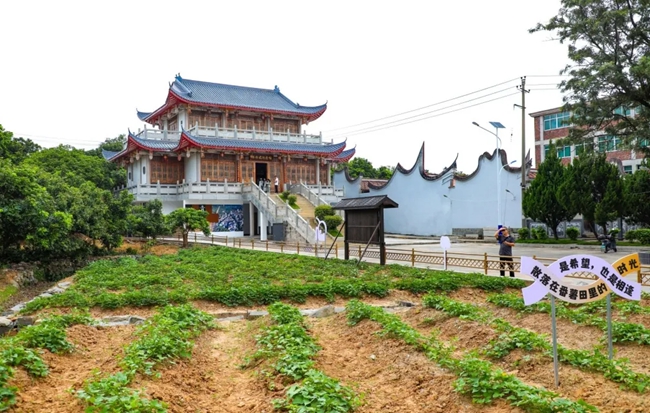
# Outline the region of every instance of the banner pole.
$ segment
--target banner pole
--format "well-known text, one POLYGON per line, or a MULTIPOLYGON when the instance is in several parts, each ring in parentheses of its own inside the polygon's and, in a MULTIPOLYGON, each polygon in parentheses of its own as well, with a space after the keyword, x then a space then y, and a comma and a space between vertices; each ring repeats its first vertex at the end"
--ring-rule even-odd
POLYGON ((554 373, 555 385, 557 389, 559 386, 559 367, 558 362, 557 339, 556 316, 556 308, 555 297, 551 294, 551 309, 552 329, 553 351, 554 373))
POLYGON ((611 303, 612 299, 611 296, 611 292, 606 296, 607 312, 607 324, 608 346, 608 352, 609 360, 613 360, 613 351, 612 328, 612 314, 611 303))

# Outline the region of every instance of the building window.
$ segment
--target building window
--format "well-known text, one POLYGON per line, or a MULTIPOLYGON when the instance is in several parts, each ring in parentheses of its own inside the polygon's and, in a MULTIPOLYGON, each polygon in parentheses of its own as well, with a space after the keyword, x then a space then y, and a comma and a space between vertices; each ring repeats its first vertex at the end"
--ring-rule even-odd
POLYGON ((639 147, 648 147, 650 143, 650 140, 648 139, 642 139, 640 140, 639 141, 639 147))
POLYGON ((142 174, 145 175, 146 175, 146 168, 144 165, 142 168, 142 174))
POLYGON ((633 170, 632 172, 632 165, 626 165, 625 164, 624 169, 625 174, 632 174, 633 170))
POLYGON ((569 123, 570 113, 568 112, 563 112, 544 116, 544 130, 550 130, 568 127, 569 123))
POLYGON ((565 146, 557 149, 557 154, 558 158, 570 158, 571 156, 571 147, 569 146, 565 146))
POLYGON ((610 135, 602 135, 598 137, 598 148, 599 152, 606 152, 620 150, 621 148, 621 141, 619 137, 610 135))
MULTIPOLYGON (((557 149, 557 154, 558 158, 570 158, 571 156, 571 146, 565 146, 557 149)), ((548 156, 549 146, 550 145, 544 145, 544 151, 545 157, 548 156)))
POLYGON ((623 116, 630 116, 631 114, 631 109, 627 108, 628 107, 619 106, 614 110, 614 114, 615 114, 623 116))

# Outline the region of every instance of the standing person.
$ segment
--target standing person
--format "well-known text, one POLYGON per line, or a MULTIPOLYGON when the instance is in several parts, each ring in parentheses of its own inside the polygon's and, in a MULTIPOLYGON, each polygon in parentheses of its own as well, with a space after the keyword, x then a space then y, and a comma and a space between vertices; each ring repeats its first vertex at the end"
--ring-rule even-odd
POLYGON ((500 275, 505 276, 505 271, 506 264, 510 270, 510 277, 514 277, 514 266, 512 256, 512 248, 515 244, 514 238, 510 235, 508 230, 505 226, 496 231, 495 237, 500 244, 499 252, 500 260, 500 275))
POLYGON ((277 175, 275 178, 274 184, 275 188, 275 192, 276 194, 278 193, 279 185, 279 179, 277 175))

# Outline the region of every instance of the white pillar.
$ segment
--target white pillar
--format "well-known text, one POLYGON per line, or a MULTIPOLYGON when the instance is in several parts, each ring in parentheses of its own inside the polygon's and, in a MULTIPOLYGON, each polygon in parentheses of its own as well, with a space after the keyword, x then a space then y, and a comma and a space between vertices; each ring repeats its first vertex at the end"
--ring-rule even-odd
POLYGON ((249 204, 249 216, 250 232, 250 236, 253 237, 254 236, 255 226, 254 214, 255 208, 254 204, 251 201, 249 204))
POLYGON ((260 227, 260 241, 267 241, 267 221, 266 217, 262 211, 260 209, 259 213, 258 220, 260 227))
POLYGON ((329 161, 327 164, 327 185, 330 186, 332 185, 331 180, 331 164, 329 161))

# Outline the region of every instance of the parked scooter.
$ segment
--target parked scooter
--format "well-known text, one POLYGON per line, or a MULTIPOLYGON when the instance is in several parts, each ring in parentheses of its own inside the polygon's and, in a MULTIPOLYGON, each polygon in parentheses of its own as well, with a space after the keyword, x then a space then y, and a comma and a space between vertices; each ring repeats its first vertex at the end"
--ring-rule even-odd
POLYGON ((597 238, 601 241, 601 251, 605 253, 606 253, 610 250, 617 252, 616 240, 614 236, 615 235, 611 235, 605 236, 606 235, 601 235, 597 238))

